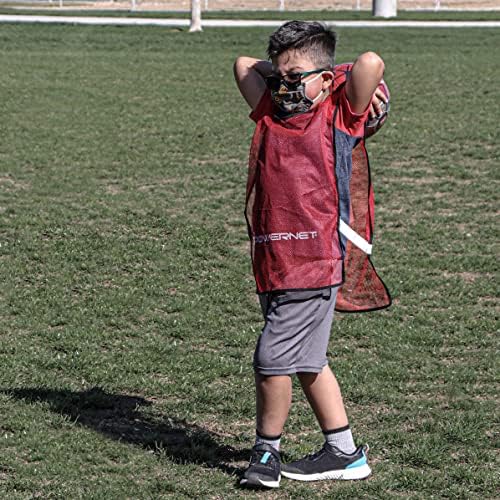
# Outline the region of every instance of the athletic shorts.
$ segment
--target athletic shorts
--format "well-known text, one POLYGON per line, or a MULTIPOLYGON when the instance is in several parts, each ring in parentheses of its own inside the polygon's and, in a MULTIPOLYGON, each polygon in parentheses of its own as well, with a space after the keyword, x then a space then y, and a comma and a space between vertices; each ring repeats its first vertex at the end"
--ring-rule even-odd
POLYGON ((254 370, 259 374, 267 376, 278 375, 289 375, 302 372, 319 373, 328 363, 326 355, 334 313, 335 303, 338 287, 314 291, 284 292, 276 292, 269 294, 261 294, 259 297, 265 321, 264 327, 258 339, 254 357, 254 370))

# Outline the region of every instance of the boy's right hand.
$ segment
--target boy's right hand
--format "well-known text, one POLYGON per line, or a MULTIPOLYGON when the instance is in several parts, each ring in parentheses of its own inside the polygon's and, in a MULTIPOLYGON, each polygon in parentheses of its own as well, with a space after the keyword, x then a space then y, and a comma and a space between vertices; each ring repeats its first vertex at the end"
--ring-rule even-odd
POLYGON ((271 74, 272 70, 272 66, 271 62, 248 57, 242 56, 236 59, 233 69, 236 82, 242 95, 252 110, 255 110, 266 89, 264 77, 271 74))
POLYGON ((387 104, 388 99, 384 92, 378 86, 372 97, 372 98, 369 110, 369 118, 373 119, 382 114, 385 110, 384 104, 387 104))

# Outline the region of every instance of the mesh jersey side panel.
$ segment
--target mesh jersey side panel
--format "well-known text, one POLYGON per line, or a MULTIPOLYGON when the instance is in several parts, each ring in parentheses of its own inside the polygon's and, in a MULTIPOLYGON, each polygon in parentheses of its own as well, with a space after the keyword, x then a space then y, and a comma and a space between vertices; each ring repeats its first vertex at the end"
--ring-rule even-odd
MULTIPOLYGON (((376 272, 369 256, 349 241, 347 241, 346 253, 344 262, 345 270, 345 281, 338 293, 336 307, 337 311, 350 312, 359 312, 380 309, 387 307, 391 304, 391 297, 385 285, 376 272)), ((363 140, 352 150, 352 172, 350 184, 350 225, 353 230, 370 242, 372 241, 374 218, 374 204, 373 189, 371 184, 368 157, 363 140)))

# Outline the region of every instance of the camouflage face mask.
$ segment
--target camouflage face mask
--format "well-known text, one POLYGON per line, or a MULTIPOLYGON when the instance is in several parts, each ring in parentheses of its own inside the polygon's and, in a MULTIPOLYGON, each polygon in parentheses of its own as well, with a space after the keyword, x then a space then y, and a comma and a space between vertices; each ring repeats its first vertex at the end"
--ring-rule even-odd
POLYGON ((312 82, 321 76, 325 70, 322 69, 298 74, 298 79, 295 81, 291 81, 275 76, 266 77, 266 84, 271 92, 271 98, 278 109, 277 116, 280 118, 285 118, 290 116, 308 111, 315 102, 321 97, 323 90, 312 100, 306 94, 306 84, 312 82), (303 82, 302 78, 318 72, 317 76, 307 82, 303 82))

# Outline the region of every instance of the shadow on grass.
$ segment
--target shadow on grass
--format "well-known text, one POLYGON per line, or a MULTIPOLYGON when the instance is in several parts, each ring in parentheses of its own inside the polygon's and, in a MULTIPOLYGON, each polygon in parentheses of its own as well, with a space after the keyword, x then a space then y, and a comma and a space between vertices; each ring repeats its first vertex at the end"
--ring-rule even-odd
POLYGON ((230 475, 240 475, 241 469, 228 464, 235 461, 248 460, 251 450, 238 450, 230 446, 219 444, 217 435, 199 426, 180 420, 169 418, 164 421, 157 421, 141 413, 140 408, 153 404, 142 397, 106 393, 101 387, 79 392, 38 388, 14 389, 1 389, 0 392, 20 400, 31 402, 41 402, 48 403, 52 411, 68 417, 78 424, 99 432, 112 439, 140 446, 180 463, 191 463, 219 469, 230 475))

